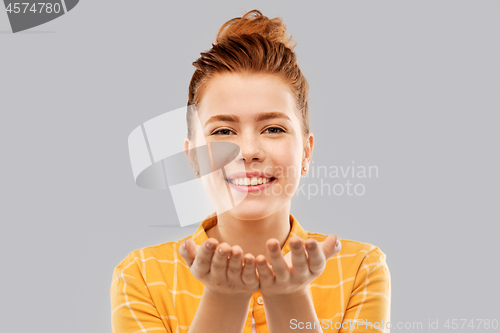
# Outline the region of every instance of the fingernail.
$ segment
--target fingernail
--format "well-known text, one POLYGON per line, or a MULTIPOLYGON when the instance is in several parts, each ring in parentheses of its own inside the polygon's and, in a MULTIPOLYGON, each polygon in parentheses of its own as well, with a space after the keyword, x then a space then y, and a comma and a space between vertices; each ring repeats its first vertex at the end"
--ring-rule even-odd
POLYGON ((249 258, 245 258, 245 264, 247 265, 251 265, 252 263, 252 262, 249 258))
POLYGON ((341 243, 339 239, 337 239, 334 251, 334 255, 338 254, 339 252, 340 254, 341 248, 341 243))
POLYGON ((264 261, 261 261, 257 262, 258 266, 262 266, 261 267, 265 265, 265 262, 264 261))
POLYGON ((299 249, 300 248, 302 244, 299 242, 294 242, 290 245, 295 249, 299 249))
POLYGON ((308 250, 312 250, 316 249, 316 243, 314 242, 310 243, 309 244, 308 242, 307 247, 308 250))
POLYGON ((218 251, 220 255, 224 255, 224 252, 222 248, 219 248, 218 251))
POLYGON ((269 250, 274 252, 275 251, 279 250, 278 249, 278 248, 277 244, 273 243, 269 245, 269 250))
POLYGON ((185 250, 186 250, 186 246, 184 241, 182 244, 182 249, 185 250))
POLYGON ((213 250, 215 247, 212 243, 208 242, 207 244, 206 242, 206 246, 209 250, 213 250))

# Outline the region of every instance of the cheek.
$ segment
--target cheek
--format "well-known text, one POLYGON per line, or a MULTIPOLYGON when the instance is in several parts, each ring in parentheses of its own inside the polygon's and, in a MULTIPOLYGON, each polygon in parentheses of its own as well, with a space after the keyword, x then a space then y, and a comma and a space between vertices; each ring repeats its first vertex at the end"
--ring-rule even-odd
POLYGON ((210 198, 216 205, 218 210, 222 212, 229 210, 232 206, 231 198, 229 195, 229 191, 227 186, 224 180, 223 175, 221 170, 217 170, 201 178, 202 185, 205 191, 210 198))
POLYGON ((283 144, 272 154, 274 163, 280 170, 282 174, 282 177, 291 178, 300 178, 301 174, 301 152, 299 150, 297 145, 283 144))

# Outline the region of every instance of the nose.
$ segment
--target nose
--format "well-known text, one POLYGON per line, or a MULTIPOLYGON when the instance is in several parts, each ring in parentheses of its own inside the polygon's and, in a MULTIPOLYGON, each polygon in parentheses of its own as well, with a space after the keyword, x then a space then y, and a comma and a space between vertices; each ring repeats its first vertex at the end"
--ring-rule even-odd
POLYGON ((249 162, 261 162, 265 159, 265 154, 262 146, 258 138, 254 136, 250 135, 246 136, 237 142, 240 148, 240 154, 239 158, 244 161, 248 163, 249 162))

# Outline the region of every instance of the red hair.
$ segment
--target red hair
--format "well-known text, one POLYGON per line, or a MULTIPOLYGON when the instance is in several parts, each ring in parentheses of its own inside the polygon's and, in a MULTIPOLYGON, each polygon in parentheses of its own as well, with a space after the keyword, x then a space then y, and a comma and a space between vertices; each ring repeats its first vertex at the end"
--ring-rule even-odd
MULTIPOLYGON (((192 77, 189 85, 188 106, 194 105, 198 108, 208 81, 220 74, 228 73, 249 74, 268 74, 275 75, 288 85, 295 99, 298 112, 298 117, 301 121, 304 138, 309 133, 308 110, 308 96, 309 84, 299 68, 295 54, 293 50, 297 43, 286 32, 286 26, 280 17, 270 19, 262 14, 259 10, 253 10, 246 13, 241 17, 233 18, 222 25, 217 34, 216 41, 208 51, 200 53, 201 57, 192 63, 196 69, 192 77)), ((194 109, 188 107, 187 119, 188 123, 188 138, 192 141, 193 135, 192 116, 189 111, 194 109)))

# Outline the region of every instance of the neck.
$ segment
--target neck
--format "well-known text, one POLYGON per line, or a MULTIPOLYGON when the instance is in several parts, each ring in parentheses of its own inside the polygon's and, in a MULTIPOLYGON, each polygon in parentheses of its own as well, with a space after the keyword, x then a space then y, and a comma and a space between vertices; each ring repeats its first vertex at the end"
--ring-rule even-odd
POLYGON ((244 254, 249 253, 256 257, 260 254, 264 255, 270 261, 266 248, 266 244, 267 240, 274 238, 278 240, 281 248, 285 243, 291 230, 290 223, 290 206, 289 204, 271 215, 264 218, 252 220, 243 220, 235 217, 226 212, 217 216, 217 225, 207 231, 207 237, 217 239, 219 243, 226 242, 231 246, 238 245, 242 248, 244 254))

